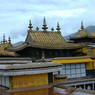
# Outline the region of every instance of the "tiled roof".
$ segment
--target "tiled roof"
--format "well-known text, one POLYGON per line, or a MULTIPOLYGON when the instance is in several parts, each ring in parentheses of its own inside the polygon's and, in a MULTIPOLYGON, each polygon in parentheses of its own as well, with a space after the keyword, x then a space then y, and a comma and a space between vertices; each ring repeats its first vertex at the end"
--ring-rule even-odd
POLYGON ((82 38, 90 36, 91 35, 87 32, 88 31, 84 29, 80 29, 72 38, 71 36, 71 39, 75 39, 82 38))
POLYGON ((0 56, 16 56, 16 53, 15 52, 11 52, 5 49, 8 47, 9 47, 9 43, 2 43, 4 44, 0 44, 0 56))
POLYGON ((83 46, 80 44, 75 44, 66 42, 66 41, 63 37, 60 32, 56 32, 42 31, 37 31, 29 30, 28 33, 27 37, 25 41, 26 42, 22 44, 22 45, 10 48, 12 50, 19 50, 29 46, 30 47, 42 48, 49 49, 68 49, 79 48, 83 46))
POLYGON ((90 33, 85 29, 80 29, 75 35, 71 37, 71 39, 75 39, 86 38, 91 38, 95 37, 95 33, 90 33))

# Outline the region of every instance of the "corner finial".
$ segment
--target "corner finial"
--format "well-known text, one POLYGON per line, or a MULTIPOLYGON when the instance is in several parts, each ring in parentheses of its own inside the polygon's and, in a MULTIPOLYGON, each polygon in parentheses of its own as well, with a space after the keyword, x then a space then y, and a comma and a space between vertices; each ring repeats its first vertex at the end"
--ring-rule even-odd
POLYGON ((83 21, 81 21, 81 29, 84 29, 83 21))
POLYGON ((52 33, 54 30, 53 26, 51 29, 52 33))
POLYGON ((9 44, 11 44, 11 40, 10 35, 8 39, 9 44))
POLYGON ((3 43, 5 43, 6 42, 5 35, 4 33, 3 38, 3 43))
POLYGON ((39 31, 39 27, 37 25, 36 30, 37 31, 39 31))
POLYGON ((61 29, 58 22, 57 23, 57 29, 56 27, 57 32, 60 32, 61 29))
POLYGON ((45 31, 48 29, 46 22, 46 20, 44 16, 43 25, 42 29, 45 31))
POLYGON ((33 27, 31 23, 31 20, 29 20, 29 27, 28 25, 29 30, 32 30, 33 27))

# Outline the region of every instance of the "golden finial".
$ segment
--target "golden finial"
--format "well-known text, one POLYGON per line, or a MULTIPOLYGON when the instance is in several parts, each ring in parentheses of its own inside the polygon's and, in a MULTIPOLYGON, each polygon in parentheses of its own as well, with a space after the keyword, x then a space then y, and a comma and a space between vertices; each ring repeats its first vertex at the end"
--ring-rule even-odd
POLYGON ((58 22, 57 23, 57 29, 56 27, 57 32, 60 32, 60 28, 61 29, 58 22))
POLYGON ((83 21, 81 21, 81 29, 84 29, 83 21))
POLYGON ((3 38, 3 43, 5 43, 6 42, 5 35, 4 33, 3 38))
POLYGON ((8 39, 9 44, 11 44, 11 40, 10 35, 8 39))
POLYGON ((33 27, 31 23, 31 20, 29 20, 29 27, 28 25, 29 30, 32 30, 33 27))
POLYGON ((43 25, 42 29, 45 31, 48 29, 46 22, 46 20, 44 16, 43 25))
POLYGON ((54 30, 53 26, 51 29, 52 33, 54 30))
POLYGON ((37 25, 36 30, 37 31, 39 31, 39 27, 37 25))

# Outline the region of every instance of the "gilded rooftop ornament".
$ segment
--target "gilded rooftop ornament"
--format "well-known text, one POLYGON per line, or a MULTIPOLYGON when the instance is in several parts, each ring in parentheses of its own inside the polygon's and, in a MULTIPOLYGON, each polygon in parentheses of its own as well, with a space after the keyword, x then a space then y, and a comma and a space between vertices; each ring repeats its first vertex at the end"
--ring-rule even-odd
POLYGON ((52 33, 54 30, 53 26, 51 29, 52 33))
POLYGON ((57 29, 56 27, 57 32, 60 32, 60 28, 61 29, 58 22, 57 23, 57 29))
POLYGON ((42 29, 45 31, 48 29, 46 22, 46 20, 44 16, 43 25, 42 29))
POLYGON ((84 28, 83 21, 81 21, 81 28, 83 31, 84 28))
POLYGON ((11 44, 11 40, 10 35, 8 39, 9 44, 11 44))
POLYGON ((31 20, 29 20, 29 27, 28 25, 29 30, 32 30, 33 26, 32 25, 31 20))
POLYGON ((4 33, 3 38, 3 43, 5 43, 6 42, 5 35, 4 33))
POLYGON ((39 27, 37 25, 36 30, 37 31, 39 31, 39 27))

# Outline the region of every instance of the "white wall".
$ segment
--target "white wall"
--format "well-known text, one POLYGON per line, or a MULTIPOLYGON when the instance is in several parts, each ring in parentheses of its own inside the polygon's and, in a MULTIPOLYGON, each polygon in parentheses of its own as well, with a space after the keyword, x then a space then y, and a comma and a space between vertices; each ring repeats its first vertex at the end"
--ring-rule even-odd
POLYGON ((83 63, 79 64, 63 64, 62 71, 61 69, 60 74, 62 74, 68 77, 69 78, 73 78, 82 77, 86 76, 86 73, 85 64, 83 63))
POLYGON ((7 76, 0 76, 0 85, 7 87, 9 87, 9 77, 7 76))

